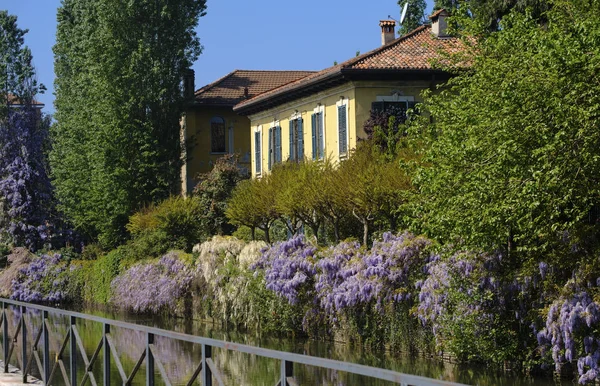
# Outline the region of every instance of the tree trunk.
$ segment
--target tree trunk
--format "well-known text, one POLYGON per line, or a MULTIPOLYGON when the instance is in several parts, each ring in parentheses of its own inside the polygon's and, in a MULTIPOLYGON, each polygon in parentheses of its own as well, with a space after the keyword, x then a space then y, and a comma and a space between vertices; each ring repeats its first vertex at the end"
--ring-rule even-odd
POLYGON ((251 237, 252 241, 255 241, 256 240, 255 235, 255 228, 253 225, 251 228, 250 226, 251 232, 251 237))
POLYGON ((319 238, 318 234, 319 228, 319 223, 312 223, 312 221, 309 225, 315 236, 317 240, 317 243, 319 243, 319 238))
POLYGON ((369 228, 369 221, 365 219, 364 221, 363 219, 363 245, 367 248, 368 248, 368 244, 369 228))
POLYGON ((270 226, 266 225, 268 226, 262 227, 260 227, 258 228, 264 231, 264 237, 265 241, 267 244, 271 244, 269 232, 270 226))

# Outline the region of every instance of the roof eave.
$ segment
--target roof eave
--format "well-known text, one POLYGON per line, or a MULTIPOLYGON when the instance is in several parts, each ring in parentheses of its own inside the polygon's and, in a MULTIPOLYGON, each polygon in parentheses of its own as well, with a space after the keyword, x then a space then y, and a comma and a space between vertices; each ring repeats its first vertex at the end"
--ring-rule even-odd
POLYGON ((240 115, 248 115, 273 107, 277 106, 300 97, 306 96, 318 91, 329 88, 342 83, 346 80, 340 68, 322 77, 313 79, 308 82, 297 87, 272 94, 264 97, 258 96, 253 100, 246 102, 242 102, 233 107, 233 110, 240 115))

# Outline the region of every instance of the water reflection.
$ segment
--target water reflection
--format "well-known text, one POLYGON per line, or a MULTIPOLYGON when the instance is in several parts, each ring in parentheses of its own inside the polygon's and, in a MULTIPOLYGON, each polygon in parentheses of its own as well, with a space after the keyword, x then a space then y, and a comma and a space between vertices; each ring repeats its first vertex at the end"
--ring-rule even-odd
MULTIPOLYGON (((318 341, 308 341, 303 339, 267 337, 225 330, 209 323, 185 321, 178 319, 152 318, 123 313, 109 313, 85 308, 84 313, 146 325, 238 343, 379 367, 401 372, 473 385, 488 386, 526 386, 555 385, 554 379, 548 377, 530 378, 520 375, 503 373, 480 367, 459 366, 444 362, 416 356, 393 356, 387 352, 373 352, 357 346, 318 341)), ((280 365, 279 361, 221 349, 213 348, 213 359, 222 374, 226 385, 275 385, 279 377, 280 365)), ((156 357, 163 363, 170 382, 174 385, 186 385, 201 359, 201 346, 161 337, 155 337, 156 357)), ((335 371, 299 365, 294 366, 295 379, 302 385, 391 385, 391 383, 335 371)), ((111 332, 120 361, 128 377, 145 348, 146 338, 145 333, 111 326, 111 332)), ((49 313, 51 360, 52 366, 68 332, 68 318, 49 313)), ((84 344, 87 358, 91 358, 102 336, 102 327, 100 323, 78 320, 77 327, 84 344)), ((40 312, 28 311, 26 321, 28 336, 28 357, 31 353, 32 343, 41 325, 42 316, 40 312)), ((18 308, 9 308, 8 315, 9 336, 13 336, 17 328, 20 315, 18 308)), ((92 368, 97 383, 102 383, 103 350, 92 368)), ((21 368, 21 340, 18 339, 10 363, 21 368)), ((132 385, 144 385, 146 369, 143 363, 132 385)), ((113 361, 111 372, 111 384, 121 384, 121 377, 113 361)), ((80 383, 84 375, 82 355, 77 354, 79 371, 78 378, 80 383)), ((70 354, 68 346, 62 358, 68 375, 70 354)), ((65 385, 58 368, 52 385, 65 385)), ((164 385, 156 368, 157 385, 164 385)), ((562 385, 572 385, 571 381, 563 381, 562 385)), ((34 372, 39 375, 34 363, 34 372)))

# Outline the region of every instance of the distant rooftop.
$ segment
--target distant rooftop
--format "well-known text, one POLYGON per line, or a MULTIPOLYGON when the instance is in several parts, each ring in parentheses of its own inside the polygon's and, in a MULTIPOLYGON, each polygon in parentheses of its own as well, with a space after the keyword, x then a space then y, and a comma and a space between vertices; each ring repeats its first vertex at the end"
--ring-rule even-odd
POLYGON ((214 82, 199 89, 195 92, 195 105, 211 105, 233 106, 241 101, 251 98, 273 89, 305 77, 315 72, 313 71, 279 71, 257 70, 235 70, 214 82))

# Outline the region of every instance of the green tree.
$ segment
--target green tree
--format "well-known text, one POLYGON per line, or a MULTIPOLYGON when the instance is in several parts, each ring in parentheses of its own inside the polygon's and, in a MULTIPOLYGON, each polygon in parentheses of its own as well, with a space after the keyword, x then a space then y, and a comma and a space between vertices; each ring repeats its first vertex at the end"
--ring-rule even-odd
POLYGON ((238 167, 237 161, 234 156, 225 156, 218 159, 211 171, 200 176, 200 181, 196 186, 194 190, 194 195, 198 197, 200 205, 203 209, 202 222, 202 226, 206 235, 218 235, 230 234, 234 231, 234 227, 228 222, 225 213, 227 205, 227 201, 230 197, 236 185, 248 176, 243 175, 238 167))
POLYGON ((549 9, 551 1, 545 0, 435 0, 434 5, 434 10, 445 9, 452 14, 457 14, 457 12, 464 17, 475 18, 478 22, 481 29, 489 31, 493 31, 498 30, 500 21, 504 16, 508 14, 513 10, 522 13, 529 12, 536 19, 543 18, 544 13, 549 9))
POLYGON ((408 4, 406 16, 399 29, 399 33, 401 36, 406 34, 410 32, 416 28, 422 25, 425 19, 425 14, 426 4, 425 0, 399 0, 398 4, 402 10, 404 6, 408 1, 408 4))
POLYGON ((338 196, 337 202, 345 202, 346 210, 357 218, 363 226, 363 244, 367 247, 372 225, 377 218, 386 217, 390 220, 389 229, 395 231, 397 215, 399 208, 408 201, 408 194, 412 188, 411 176, 404 169, 399 166, 399 160, 389 161, 374 144, 368 140, 359 144, 349 158, 340 164, 334 181, 335 191, 338 196))
POLYGON ((186 70, 199 55, 201 47, 194 30, 205 9, 205 0, 176 0, 165 3, 148 0, 119 1, 115 0, 63 0, 58 12, 57 42, 54 47, 56 82, 56 123, 51 131, 53 146, 50 160, 57 194, 63 210, 76 226, 90 238, 98 238, 105 247, 114 245, 125 237, 124 227, 130 214, 144 205, 165 199, 178 191, 180 163, 179 120, 185 104, 181 84, 186 70))
POLYGON ((465 72, 450 81, 449 88, 436 95, 428 95, 425 105, 433 117, 433 124, 427 123, 420 127, 421 133, 433 133, 424 168, 419 179, 419 186, 423 195, 423 216, 418 219, 429 234, 446 242, 460 241, 472 246, 489 250, 528 251, 533 256, 550 252, 559 244, 567 242, 582 248, 587 244, 578 242, 579 235, 591 233, 598 235, 598 220, 591 215, 600 203, 600 138, 598 134, 598 119, 600 112, 600 23, 595 16, 600 10, 599 2, 580 0, 555 0, 548 14, 548 22, 541 27, 534 16, 513 12, 502 20, 501 29, 480 42, 471 53, 471 71, 465 72))
POLYGON ((274 221, 280 217, 275 205, 277 192, 271 174, 258 179, 248 180, 241 181, 237 186, 227 204, 226 215, 230 222, 235 225, 248 226, 251 230, 253 241, 255 238, 255 229, 258 228, 264 232, 266 242, 270 244, 270 238, 269 231, 274 221))

